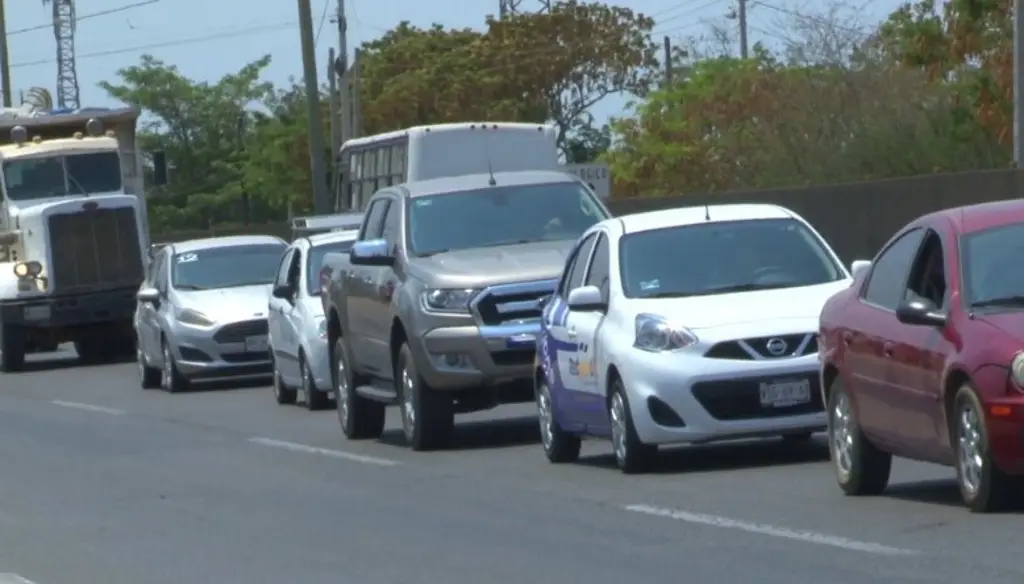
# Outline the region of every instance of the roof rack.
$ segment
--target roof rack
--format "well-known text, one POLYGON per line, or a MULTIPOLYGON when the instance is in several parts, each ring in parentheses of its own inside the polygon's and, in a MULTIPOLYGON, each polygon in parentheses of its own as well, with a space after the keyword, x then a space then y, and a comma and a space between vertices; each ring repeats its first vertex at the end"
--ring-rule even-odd
POLYGON ((346 231, 357 230, 361 227, 364 213, 343 213, 341 214, 325 215, 293 218, 292 223, 293 238, 334 231, 346 231))

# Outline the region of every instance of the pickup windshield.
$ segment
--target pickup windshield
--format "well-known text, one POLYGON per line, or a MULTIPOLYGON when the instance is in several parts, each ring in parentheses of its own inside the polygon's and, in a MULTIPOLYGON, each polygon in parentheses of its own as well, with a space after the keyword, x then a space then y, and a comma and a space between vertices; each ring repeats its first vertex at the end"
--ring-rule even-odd
POLYGON ((707 295, 814 285, 840 280, 846 275, 820 239, 800 222, 792 219, 764 219, 697 224, 638 232, 620 238, 620 255, 622 285, 626 296, 632 298, 659 298, 707 295))
POLYGON ((8 199, 14 201, 26 201, 52 197, 116 192, 122 189, 121 167, 119 153, 112 151, 42 158, 16 159, 4 163, 3 170, 8 199))
POLYGON ((255 244, 215 247, 176 254, 173 258, 172 283, 174 288, 187 291, 204 290, 272 284, 287 245, 281 244, 255 244))
POLYGON ((483 189, 418 197, 413 199, 409 209, 409 239, 411 250, 415 255, 424 256, 449 251, 540 241, 575 240, 589 227, 608 216, 589 191, 578 183, 562 183, 492 187, 483 189))

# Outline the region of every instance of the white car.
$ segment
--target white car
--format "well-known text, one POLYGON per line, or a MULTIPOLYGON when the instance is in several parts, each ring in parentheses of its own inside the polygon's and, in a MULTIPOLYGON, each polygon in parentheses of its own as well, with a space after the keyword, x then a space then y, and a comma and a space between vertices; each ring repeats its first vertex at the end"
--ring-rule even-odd
POLYGON ((278 404, 294 404, 300 391, 307 409, 314 410, 323 409, 329 406, 332 387, 330 367, 326 342, 326 322, 321 297, 321 267, 324 255, 330 252, 342 252, 348 250, 357 237, 357 231, 347 229, 297 238, 285 252, 278 270, 269 302, 269 333, 273 370, 273 392, 278 404))
POLYGON ((851 275, 821 236, 801 216, 775 205, 747 204, 684 208, 629 215, 600 222, 586 232, 571 253, 556 292, 545 305, 538 344, 536 392, 543 447, 551 462, 572 462, 579 456, 581 436, 610 437, 618 466, 625 472, 643 471, 653 459, 659 445, 709 442, 727 439, 776 436, 803 441, 827 425, 818 379, 817 332, 819 314, 827 298, 850 285, 851 275))

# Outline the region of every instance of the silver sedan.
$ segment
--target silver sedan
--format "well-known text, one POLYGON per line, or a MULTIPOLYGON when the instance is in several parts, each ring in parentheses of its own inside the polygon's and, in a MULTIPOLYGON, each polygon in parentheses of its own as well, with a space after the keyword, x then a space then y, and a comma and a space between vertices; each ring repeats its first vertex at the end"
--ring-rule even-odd
POLYGON ((283 240, 269 236, 233 236, 195 240, 167 245, 156 252, 145 281, 139 290, 135 322, 138 344, 137 360, 143 389, 161 387, 170 392, 186 390, 190 382, 269 377, 273 369, 269 351, 267 305, 276 270, 287 245, 283 240))

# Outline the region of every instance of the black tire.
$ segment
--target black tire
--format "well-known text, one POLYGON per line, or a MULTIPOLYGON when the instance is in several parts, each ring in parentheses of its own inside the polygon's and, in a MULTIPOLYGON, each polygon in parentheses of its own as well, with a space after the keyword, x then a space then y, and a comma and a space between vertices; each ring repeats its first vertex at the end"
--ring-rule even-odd
POLYGON ((538 419, 540 427, 542 448, 549 462, 558 464, 575 462, 579 458, 582 440, 579 436, 565 432, 559 425, 555 418, 552 398, 546 380, 540 379, 537 383, 535 389, 535 397, 538 409, 538 419))
POLYGON ((395 373, 395 383, 400 402, 404 435, 409 446, 415 451, 427 451, 442 448, 449 444, 454 428, 454 411, 452 399, 449 395, 433 390, 417 372, 411 351, 408 344, 403 344, 399 352, 395 373))
POLYGON ((829 393, 828 410, 828 435, 830 456, 839 486, 849 496, 872 496, 881 494, 887 488, 891 472, 892 455, 879 449, 866 438, 857 421, 854 409, 841 380, 837 377, 832 383, 829 393), (840 448, 840 444, 846 444, 845 452, 840 448))
POLYGON ((166 339, 162 339, 162 354, 163 366, 161 378, 163 389, 169 393, 180 393, 188 390, 189 386, 188 380, 182 375, 178 369, 168 343, 166 339))
POLYGON ((971 385, 964 384, 958 391, 954 400, 953 416, 951 422, 951 440, 956 456, 957 484, 964 502, 973 513, 985 513, 1006 510, 1013 500, 1015 481, 996 466, 991 455, 983 405, 971 385), (967 480, 964 453, 961 447, 961 439, 972 442, 970 434, 974 434, 977 441, 977 451, 981 464, 981 471, 974 479, 976 485, 972 487, 967 480), (969 412, 974 412, 974 433, 965 432, 960 419, 969 412))
POLYGON ((612 388, 608 403, 608 414, 613 426, 613 450, 617 466, 624 474, 637 474, 649 471, 657 457, 658 446, 643 443, 638 436, 632 416, 627 394, 622 381, 616 378, 612 383, 612 388), (621 424, 621 445, 616 442, 615 419, 622 415, 621 424), (617 399, 621 406, 617 404, 617 399))
POLYGON ((22 371, 24 369, 26 348, 24 331, 20 327, 13 325, 0 325, 0 372, 7 373, 22 371))
POLYGON ((276 403, 280 405, 286 405, 295 404, 297 397, 297 391, 286 386, 280 374, 276 358, 272 356, 272 389, 276 403))
POLYGON ((330 407, 331 403, 328 392, 322 391, 317 388, 308 367, 304 355, 300 353, 299 358, 299 363, 300 377, 302 381, 302 388, 304 395, 306 408, 310 411, 317 411, 324 410, 330 407))
POLYGON ((348 364, 350 363, 343 341, 339 338, 336 342, 332 355, 332 379, 339 423, 343 433, 350 440, 378 439, 382 434, 385 426, 386 408, 385 404, 368 399, 358 394, 355 389, 362 381, 348 364))
POLYGON ((160 387, 161 383, 161 377, 162 373, 160 368, 152 367, 148 364, 148 360, 145 355, 140 346, 136 351, 136 358, 140 379, 140 387, 143 389, 156 389, 160 387))
POLYGON ((782 435, 783 442, 789 444, 804 444, 810 442, 813 437, 813 432, 799 432, 797 433, 790 433, 782 435))

